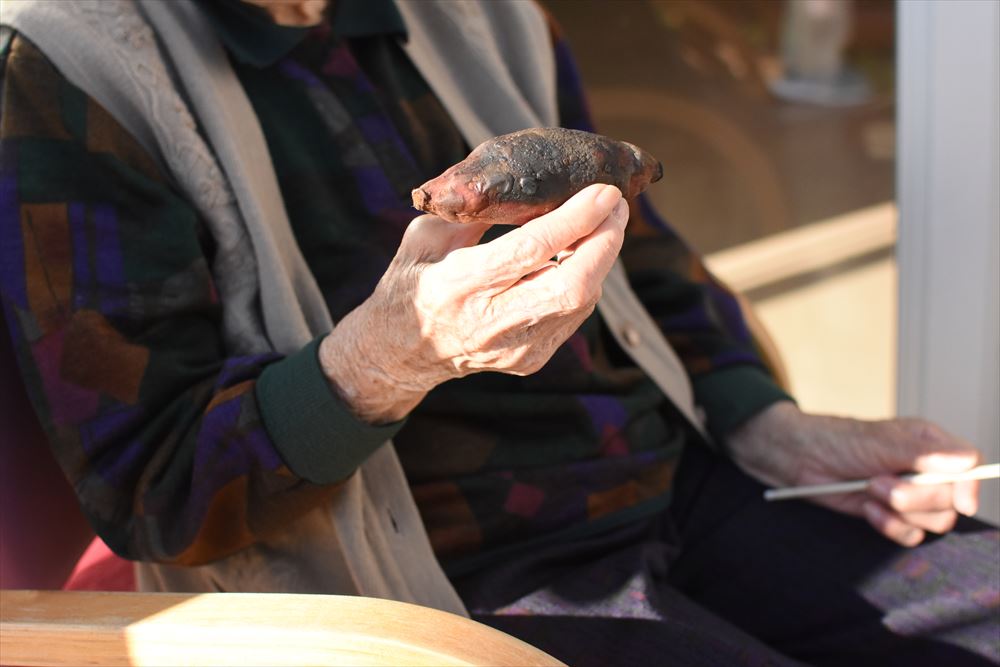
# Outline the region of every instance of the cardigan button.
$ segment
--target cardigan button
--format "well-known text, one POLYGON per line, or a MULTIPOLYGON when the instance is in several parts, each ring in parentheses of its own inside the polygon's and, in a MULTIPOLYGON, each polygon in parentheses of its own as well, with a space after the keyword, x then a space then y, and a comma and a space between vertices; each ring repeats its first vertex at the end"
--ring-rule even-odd
POLYGON ((639 346, 641 344, 642 340, 641 336, 638 330, 631 325, 626 325, 622 331, 622 335, 627 345, 634 348, 639 346))

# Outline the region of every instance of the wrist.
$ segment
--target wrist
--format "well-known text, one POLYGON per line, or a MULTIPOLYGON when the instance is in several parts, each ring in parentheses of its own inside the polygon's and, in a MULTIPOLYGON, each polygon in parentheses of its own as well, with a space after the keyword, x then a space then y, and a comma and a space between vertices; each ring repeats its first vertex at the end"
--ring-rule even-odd
POLYGON ((723 444, 735 463, 745 471, 764 483, 774 486, 790 485, 794 483, 801 462, 802 444, 799 439, 803 431, 799 424, 802 414, 794 402, 780 401, 772 404, 749 419, 725 437, 723 444))
POLYGON ((362 324, 361 306, 343 319, 333 331, 324 338, 319 347, 320 366, 332 389, 360 420, 372 424, 385 424, 401 420, 422 401, 430 387, 425 388, 417 384, 400 382, 388 369, 392 362, 386 351, 370 344, 362 324))

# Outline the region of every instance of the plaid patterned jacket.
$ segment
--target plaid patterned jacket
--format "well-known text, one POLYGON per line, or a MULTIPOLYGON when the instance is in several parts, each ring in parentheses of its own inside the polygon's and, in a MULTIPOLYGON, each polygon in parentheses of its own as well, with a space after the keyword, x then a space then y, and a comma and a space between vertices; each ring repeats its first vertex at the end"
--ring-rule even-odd
MULTIPOLYGON (((140 146, 102 107, 63 78, 28 40, 16 36, 4 46, 0 106, 0 294, 23 380, 56 454, 94 527, 116 552, 132 558, 182 564, 204 563, 236 551, 323 501, 370 451, 393 436, 438 556, 456 572, 552 538, 567 539, 661 509, 667 501, 673 468, 687 435, 657 388, 627 361, 594 315, 556 354, 544 370, 527 379, 485 374, 439 386, 405 422, 377 427, 361 423, 330 392, 316 362, 315 342, 292 356, 229 356, 219 334, 220 305, 209 268, 213 242, 197 215, 140 146)), ((392 11, 378 24, 341 20, 294 34, 218 7, 218 28, 263 128, 296 237, 336 320, 366 298, 388 263, 410 218, 409 189, 464 157, 467 149, 450 119, 397 45, 402 26, 392 11)), ((634 288, 680 354, 714 432, 721 434, 783 396, 762 371, 733 298, 707 272, 698 258, 643 200, 635 204, 623 256, 634 288)), ((592 130, 581 88, 566 42, 554 27, 562 125, 592 130)))

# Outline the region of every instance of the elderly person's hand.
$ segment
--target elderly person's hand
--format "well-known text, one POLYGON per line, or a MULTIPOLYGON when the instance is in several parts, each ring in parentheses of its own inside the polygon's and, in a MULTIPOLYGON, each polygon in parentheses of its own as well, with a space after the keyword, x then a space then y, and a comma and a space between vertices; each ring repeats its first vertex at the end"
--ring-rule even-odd
POLYGON ((845 513, 863 517, 885 536, 905 546, 914 546, 924 539, 926 531, 941 533, 951 529, 960 513, 970 515, 977 511, 978 481, 965 481, 952 484, 920 486, 899 479, 896 475, 908 472, 959 472, 978 465, 979 453, 974 447, 927 421, 907 418, 873 422, 842 418, 804 414, 792 403, 781 401, 750 420, 726 439, 726 445, 738 466, 761 481, 774 487, 819 484, 855 479, 874 478, 868 492, 816 497, 811 501, 845 513))
POLYGON ((490 242, 477 245, 488 226, 479 224, 453 224, 427 214, 415 219, 407 229, 395 258, 370 298, 342 320, 320 345, 320 363, 334 388, 362 420, 377 424, 398 420, 407 414, 432 388, 445 381, 481 371, 526 375, 537 371, 592 312, 601 294, 601 285, 621 248, 629 208, 616 187, 598 184, 584 189, 556 210, 531 221, 490 242))

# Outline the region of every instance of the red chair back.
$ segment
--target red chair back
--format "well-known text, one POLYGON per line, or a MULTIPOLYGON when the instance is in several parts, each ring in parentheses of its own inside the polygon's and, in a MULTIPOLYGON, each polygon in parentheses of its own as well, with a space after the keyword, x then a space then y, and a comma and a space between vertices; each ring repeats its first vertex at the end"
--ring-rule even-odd
POLYGON ((0 318, 0 588, 30 588, 57 589, 63 586, 94 534, 80 509, 73 491, 54 458, 22 384, 6 323, 0 318))

